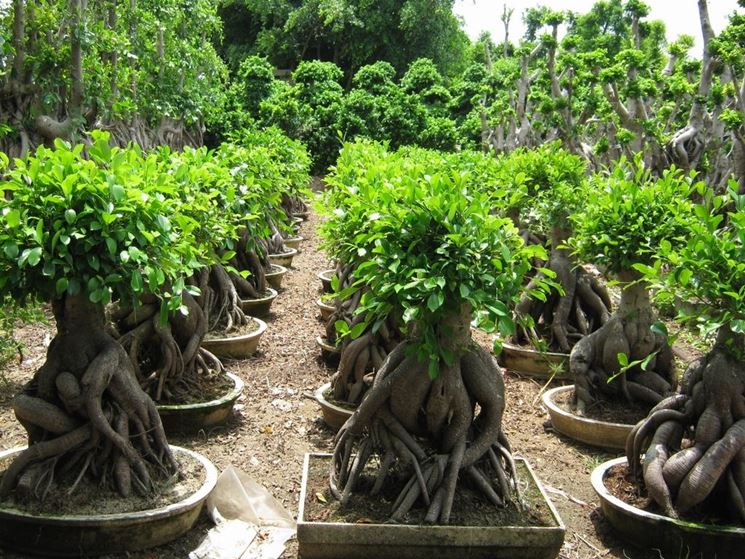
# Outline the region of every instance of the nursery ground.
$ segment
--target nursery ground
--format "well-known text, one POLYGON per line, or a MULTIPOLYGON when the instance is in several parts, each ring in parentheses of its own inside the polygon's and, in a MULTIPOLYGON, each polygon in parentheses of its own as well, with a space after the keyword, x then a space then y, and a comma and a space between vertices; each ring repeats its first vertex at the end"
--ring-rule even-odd
MULTIPOLYGON (((249 360, 226 362, 227 368, 245 380, 245 390, 228 424, 188 437, 171 437, 170 442, 203 453, 221 470, 230 464, 246 472, 269 489, 293 514, 297 514, 303 456, 306 451, 330 451, 333 432, 324 426, 312 394, 319 385, 327 381, 331 371, 321 362, 315 338, 323 331, 315 301, 319 298, 320 284, 315 274, 331 266, 319 248, 319 240, 315 233, 316 217, 312 214, 300 229, 305 239, 266 321, 269 326, 261 342, 258 354, 249 360)), ((570 441, 550 430, 547 413, 540 401, 541 383, 507 373, 506 379, 507 405, 503 425, 515 453, 527 459, 544 485, 567 527, 565 543, 560 555, 564 559, 588 559, 611 557, 635 559, 661 558, 657 551, 637 549, 614 538, 599 509, 599 502, 590 485, 589 476, 595 466, 613 456, 570 441)), ((12 396, 43 362, 45 349, 53 332, 52 326, 24 325, 18 333, 25 345, 22 362, 14 364, 0 375, 0 438, 3 448, 25 444, 25 432, 15 420, 10 405, 12 396)), ((112 559, 185 559, 212 525, 204 513, 193 531, 175 542, 148 551, 108 556, 112 559)), ((283 557, 293 559, 297 557, 297 543, 291 540, 283 557)), ((21 556, 0 549, 0 558, 17 559, 21 556)), ((479 332, 478 341, 488 345, 489 338, 479 332)))

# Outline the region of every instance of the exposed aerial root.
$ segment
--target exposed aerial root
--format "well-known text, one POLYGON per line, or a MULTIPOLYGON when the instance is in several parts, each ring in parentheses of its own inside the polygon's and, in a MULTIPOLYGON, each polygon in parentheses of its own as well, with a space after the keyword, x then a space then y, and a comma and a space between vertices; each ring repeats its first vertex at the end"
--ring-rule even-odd
MULTIPOLYGON (((407 343, 403 342, 390 353, 375 377, 372 385, 357 410, 337 434, 329 478, 330 492, 345 506, 373 456, 379 457, 371 492, 376 495, 389 480, 400 483, 402 488, 392 506, 391 521, 401 521, 420 503, 425 507, 424 522, 449 523, 458 483, 466 483, 496 507, 519 501, 514 466, 510 451, 500 441, 507 442, 501 430, 501 420, 504 407, 504 389, 501 373, 492 357, 476 345, 471 345, 467 321, 451 336, 461 355, 451 366, 441 365, 438 379, 429 380, 426 366, 407 356, 407 343)), ((363 347, 370 340, 364 340, 358 344, 363 347)))
POLYGON ((627 458, 633 472, 641 465, 643 485, 652 499, 671 517, 678 517, 700 507, 709 506, 714 508, 714 514, 722 516, 732 513, 736 522, 745 524, 745 369, 740 358, 732 357, 733 348, 741 344, 741 335, 721 331, 712 351, 705 357, 693 362, 686 372, 678 394, 665 400, 635 427, 627 443, 627 458))

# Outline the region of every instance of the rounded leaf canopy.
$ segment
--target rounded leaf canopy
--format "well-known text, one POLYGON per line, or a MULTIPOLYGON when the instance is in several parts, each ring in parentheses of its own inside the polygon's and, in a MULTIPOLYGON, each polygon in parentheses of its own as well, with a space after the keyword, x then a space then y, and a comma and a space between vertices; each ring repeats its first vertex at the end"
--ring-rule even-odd
POLYGON ((687 238, 693 211, 693 204, 689 197, 693 186, 691 178, 678 169, 669 169, 659 178, 652 177, 639 158, 635 161, 621 160, 608 175, 595 175, 590 182, 592 196, 588 196, 583 206, 572 215, 574 235, 570 243, 583 261, 588 261, 604 267, 612 274, 631 269, 638 264, 651 265, 662 244, 679 247, 687 238))
POLYGON ((11 193, 10 199, 0 200, 0 288, 17 298, 36 295, 47 299, 84 292, 92 302, 107 303, 113 296, 135 300, 146 291, 162 295, 172 308, 178 308, 185 277, 200 264, 200 255, 191 242, 191 230, 174 225, 173 217, 179 213, 180 202, 175 194, 176 183, 171 175, 163 172, 157 155, 144 156, 137 147, 122 149, 109 147, 108 134, 95 132, 85 157, 83 144, 73 146, 58 140, 53 149, 42 147, 23 160, 16 160, 14 169, 8 172, 0 188, 11 193))
POLYGON ((677 245, 667 242, 660 243, 659 257, 652 266, 637 266, 638 270, 643 272, 656 289, 656 298, 663 302, 686 301, 691 304, 680 306, 678 319, 696 324, 706 334, 714 332, 724 326, 737 333, 745 333, 745 196, 737 194, 737 184, 731 180, 729 191, 724 195, 715 197, 703 183, 697 184, 697 193, 705 198, 703 203, 695 206, 683 243, 677 245))
POLYGON ((498 329, 505 335, 514 330, 509 308, 521 291, 524 277, 530 266, 529 259, 538 248, 527 249, 511 221, 490 214, 491 203, 474 179, 480 175, 459 171, 453 160, 456 156, 414 148, 391 153, 378 143, 345 145, 334 174, 327 179, 331 187, 325 204, 329 219, 322 230, 329 247, 336 246, 335 256, 354 265, 356 285, 370 288, 362 297, 359 313, 365 313, 365 324, 375 324, 394 312, 408 325, 416 324, 417 347, 421 358, 436 362, 440 359, 449 360, 438 340, 438 327, 446 317, 458 314, 465 304, 470 306, 480 324, 490 330, 498 329))

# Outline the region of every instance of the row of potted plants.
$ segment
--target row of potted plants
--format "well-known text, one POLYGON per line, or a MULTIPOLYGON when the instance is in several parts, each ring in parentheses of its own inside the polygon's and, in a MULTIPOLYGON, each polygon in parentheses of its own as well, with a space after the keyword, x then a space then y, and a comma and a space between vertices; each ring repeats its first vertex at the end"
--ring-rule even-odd
MULTIPOLYGON (((562 359, 576 383, 571 399, 584 415, 601 401, 627 407, 636 400, 647 417, 634 428, 623 426, 612 441, 606 431, 596 433, 591 419, 576 430, 580 439, 600 446, 625 449, 636 479, 665 514, 674 519, 683 511, 712 505, 715 515, 725 517, 724 507, 734 511, 731 522, 741 522, 740 468, 739 399, 745 397, 739 384, 740 368, 741 277, 738 258, 742 251, 743 199, 733 184, 728 192, 716 196, 703 184, 675 169, 653 178, 640 162, 621 160, 612 170, 586 179, 556 146, 545 146, 540 153, 507 167, 514 182, 531 185, 532 219, 554 213, 553 223, 572 223, 559 238, 549 234, 551 254, 544 269, 527 273, 532 297, 517 304, 515 319, 525 333, 544 320, 549 334, 561 339, 561 328, 553 328, 551 319, 557 319, 558 299, 553 310, 532 315, 533 320, 524 320, 526 307, 548 304, 552 288, 559 298, 585 290, 568 308, 585 329, 569 328, 577 332, 571 353, 562 359), (703 333, 719 332, 711 353, 690 365, 677 391, 670 336, 652 307, 651 292, 660 303, 680 309, 679 319, 696 324, 703 333), (568 284, 552 263, 568 259, 590 262, 612 277, 621 290, 618 308, 610 314, 610 298, 599 288, 592 274, 577 275, 577 264, 567 265, 572 278, 568 284), (576 311, 591 300, 599 315, 592 328, 586 311, 576 311), (565 200, 573 200, 572 212, 566 212, 565 200), (727 507, 713 506, 723 496, 727 507)), ((429 284, 418 292, 419 306, 406 306, 401 294, 418 287, 417 272, 429 265, 412 257, 412 266, 402 268, 411 248, 390 243, 379 227, 388 219, 400 226, 399 237, 416 228, 411 213, 424 206, 430 227, 448 227, 437 222, 421 191, 417 191, 416 181, 435 181, 421 152, 414 163, 397 161, 381 147, 362 144, 345 147, 330 185, 325 229, 328 238, 349 240, 329 247, 340 264, 328 285, 354 271, 354 281, 332 293, 336 299, 326 330, 342 337, 341 351, 362 339, 353 349, 370 344, 372 330, 398 310, 404 335, 420 357, 439 345, 418 332, 410 338, 421 316, 438 308, 439 270, 429 273, 429 284), (408 202, 406 218, 395 213, 396 195, 408 202), (340 320, 339 302, 347 301, 352 314, 340 320), (345 166, 345 154, 355 153, 353 165, 345 166), (400 165, 396 171, 386 176, 386 165, 400 165)), ((363 436, 379 409, 356 414, 342 429, 332 471, 332 486, 345 471, 337 460, 347 452, 348 441, 363 436)), ((727 533, 719 548, 702 536, 703 527, 688 529, 693 539, 669 534, 664 544, 709 552, 742 540, 739 532, 712 528, 715 534, 727 533)), ((498 214, 511 217, 527 244, 541 244, 541 235, 526 234, 507 197, 499 191, 488 199, 498 214)), ((354 353, 351 378, 347 361, 341 372, 348 379, 374 389, 379 370, 387 371, 387 361, 369 371, 356 368, 361 353, 354 353)), ((426 232, 420 228, 414 251, 426 251, 426 232)), ((562 410, 547 399, 560 431, 562 410)), ((647 522, 646 536, 652 543, 655 533, 647 522)), ((629 523, 623 519, 617 522, 623 532, 629 523)), ((348 464, 347 476, 358 475, 348 464)), ((371 449, 359 446, 364 458, 371 449)), ((327 396, 344 392, 329 388, 327 396)), ((613 521, 621 513, 606 512, 613 521)), ((678 528, 695 524, 672 522, 678 528)), ((379 398, 393 400, 391 392, 379 398)))
MULTIPOLYGON (((189 429, 191 421, 223 422, 243 383, 235 375, 226 379, 221 361, 208 349, 211 338, 254 324, 249 330, 260 330, 265 324, 244 314, 245 300, 269 295, 265 282, 270 263, 266 248, 276 228, 288 239, 293 230, 286 200, 300 197, 308 181, 308 159, 301 145, 272 130, 260 133, 245 132, 212 152, 204 148, 144 153, 136 146, 111 148, 107 133, 93 132, 89 141, 73 146, 59 140, 12 164, 0 153, 4 177, 0 187, 7 194, 0 202, 0 288, 19 301, 34 297, 51 303, 57 329, 43 364, 13 402, 13 409, 28 434, 28 448, 4 455, 0 497, 20 510, 56 489, 72 492, 88 482, 97 485, 96 495, 143 496, 167 493, 185 468, 184 461, 206 461, 167 444, 166 428, 189 429), (185 418, 179 405, 195 396, 217 401, 219 410, 192 406, 192 416, 185 418)), ((164 543, 189 529, 210 487, 204 486, 197 500, 189 499, 188 520, 173 521, 158 513, 148 515, 167 525, 153 530, 154 540, 146 542, 136 533, 141 520, 128 519, 130 534, 114 538, 106 528, 57 539, 51 552, 59 553, 60 542, 69 541, 73 553, 111 552, 164 543)), ((3 545, 38 552, 40 543, 18 527, 35 515, 23 511, 13 522, 3 509, 3 545)), ((205 485, 215 484, 214 468, 206 466, 205 485)), ((90 524, 88 517, 73 520, 73 531, 90 524)))

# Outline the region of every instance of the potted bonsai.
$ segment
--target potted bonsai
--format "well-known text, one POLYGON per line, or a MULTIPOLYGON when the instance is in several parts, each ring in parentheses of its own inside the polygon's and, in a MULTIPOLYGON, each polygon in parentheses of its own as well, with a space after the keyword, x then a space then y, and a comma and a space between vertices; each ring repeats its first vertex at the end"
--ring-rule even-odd
MULTIPOLYGON (((135 307, 146 292, 160 296, 162 317, 181 307, 181 294, 177 288, 200 256, 189 240, 190 230, 175 226, 171 220, 179 207, 137 148, 110 148, 107 134, 94 133, 85 158, 82 144, 73 147, 57 139, 54 149, 40 147, 35 154, 15 163, 0 187, 12 196, 0 202, 0 288, 19 300, 33 295, 51 302, 57 328, 45 361, 13 403, 15 412, 28 434, 28 448, 4 457, 0 499, 12 499, 15 508, 62 488, 69 496, 84 484, 94 484, 96 500, 108 492, 126 497, 133 493, 149 496, 167 492, 180 473, 179 461, 188 459, 188 455, 169 446, 155 405, 139 385, 127 352, 107 331, 103 305, 113 299, 127 300, 135 307)), ((216 478, 214 468, 208 466, 198 501, 166 507, 188 514, 183 522, 171 523, 165 534, 158 527, 141 531, 143 517, 161 523, 167 515, 161 511, 117 515, 116 527, 124 525, 125 536, 113 537, 110 515, 74 517, 69 525, 66 517, 2 509, 2 545, 38 552, 81 553, 135 549, 169 541, 190 527, 216 478), (60 536, 59 528, 30 528, 36 534, 49 534, 51 541, 29 537, 29 522, 64 526, 66 538, 60 536)))
MULTIPOLYGON (((362 225, 353 239, 348 239, 357 255, 356 284, 368 288, 359 305, 374 332, 394 310, 401 314, 407 337, 386 358, 361 404, 338 433, 330 466, 329 491, 345 507, 356 490, 366 487, 375 495, 385 486, 400 494, 389 514, 391 521, 448 524, 456 492, 463 492, 463 482, 468 479, 479 498, 498 507, 518 504, 515 464, 500 422, 504 408, 504 388, 501 373, 489 353, 471 340, 471 322, 474 318, 484 327, 510 333, 513 325, 508 308, 522 288, 522 276, 529 268, 529 254, 510 221, 490 215, 484 194, 470 190, 467 176, 445 170, 435 161, 421 163, 424 172, 407 174, 405 162, 394 175, 401 178, 370 189, 360 183, 358 202, 345 209, 347 218, 362 225), (377 471, 365 484, 360 483, 370 462, 377 471)), ((301 516, 298 526, 300 554, 314 556, 311 543, 320 545, 301 516)), ((462 546, 477 543, 449 540, 455 554, 464 552, 462 546)), ((557 539, 548 544, 555 555, 564 536, 555 532, 557 539)), ((376 533, 382 529, 382 522, 374 525, 376 533)), ((491 540, 484 545, 499 545, 491 540)))
POLYGON ((514 314, 518 327, 515 334, 503 348, 500 358, 508 368, 514 366, 522 371, 548 377, 553 372, 550 362, 566 367, 566 357, 575 343, 607 322, 610 315, 610 298, 604 285, 576 261, 566 243, 572 232, 570 217, 585 201, 585 164, 582 159, 565 151, 555 141, 532 150, 518 150, 510 154, 503 163, 507 167, 518 192, 525 191, 523 195, 510 205, 512 217, 526 242, 545 240, 549 255, 548 260, 531 280, 525 293, 515 308, 514 314), (530 295, 534 287, 546 280, 553 282, 555 287, 545 297, 537 298, 530 295))
POLYGON ((638 157, 634 162, 621 159, 609 175, 595 175, 592 181, 593 197, 573 216, 575 235, 570 242, 579 258, 595 264, 617 280, 621 290, 620 304, 608 321, 599 329, 577 342, 570 355, 570 370, 575 382, 569 415, 564 415, 553 400, 561 392, 571 392, 571 388, 555 389, 544 396, 556 428, 567 435, 594 445, 623 448, 630 427, 653 406, 674 390, 675 380, 672 350, 663 324, 659 321, 651 303, 649 286, 637 268, 652 264, 659 246, 678 246, 685 238, 693 209, 689 197, 692 182, 678 170, 671 169, 654 179, 638 157), (595 421, 592 412, 598 407, 616 409, 622 417, 609 426, 607 421, 595 421), (571 410, 580 416, 590 415, 586 420, 574 419, 571 410), (637 419, 628 419, 633 412, 638 415, 637 419))
MULTIPOLYGON (((683 246, 663 244, 653 265, 636 267, 656 290, 656 298, 669 303, 681 299, 692 304, 680 306, 678 318, 715 339, 707 354, 691 363, 685 372, 676 394, 663 400, 635 427, 628 439, 626 452, 629 471, 652 504, 649 510, 632 507, 610 494, 604 482, 614 464, 604 463, 593 475, 594 486, 601 496, 604 511, 616 528, 643 543, 653 537, 662 549, 687 549, 691 552, 735 556, 743 546, 745 517, 743 471, 743 428, 745 412, 741 404, 745 393, 745 296, 745 278, 743 260, 745 249, 745 200, 732 181, 727 195, 715 196, 700 182, 697 193, 704 201, 696 207, 683 246)), ((621 459, 615 468, 625 468, 621 459)))

